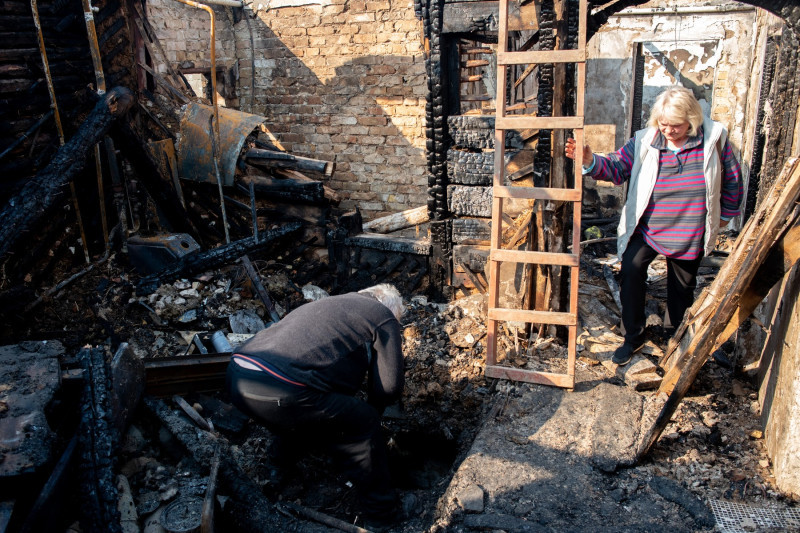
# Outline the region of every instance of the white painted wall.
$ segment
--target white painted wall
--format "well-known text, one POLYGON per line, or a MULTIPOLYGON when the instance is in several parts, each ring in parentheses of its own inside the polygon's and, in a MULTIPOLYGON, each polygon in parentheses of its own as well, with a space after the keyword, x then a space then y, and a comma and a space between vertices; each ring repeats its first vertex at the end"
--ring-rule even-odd
MULTIPOLYGON (((641 42, 648 56, 646 73, 648 78, 644 88, 644 102, 652 101, 662 88, 673 83, 677 78, 659 63, 665 58, 679 67, 681 79, 711 84, 710 99, 703 103, 713 119, 728 127, 730 139, 736 151, 741 151, 748 124, 747 107, 755 42, 756 9, 746 4, 716 1, 698 7, 696 2, 682 0, 677 2, 653 1, 633 9, 624 10, 612 18, 588 43, 585 116, 587 141, 594 151, 604 153, 618 149, 629 138, 631 119, 631 99, 633 84, 633 59, 637 45, 641 42)), ((598 191, 602 204, 610 194, 620 200, 620 188, 599 184, 588 178, 584 186, 598 191)), ((610 204, 606 214, 611 215, 619 209, 610 204)))

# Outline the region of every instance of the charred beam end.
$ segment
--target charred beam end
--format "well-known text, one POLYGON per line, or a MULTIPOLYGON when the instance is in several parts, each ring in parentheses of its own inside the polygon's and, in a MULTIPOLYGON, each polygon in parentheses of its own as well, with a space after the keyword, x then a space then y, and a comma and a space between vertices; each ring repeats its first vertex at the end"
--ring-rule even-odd
POLYGON ((279 228, 259 233, 259 238, 250 237, 207 251, 188 254, 169 267, 155 274, 141 279, 138 284, 136 290, 138 295, 147 295, 157 290, 160 285, 181 276, 191 276, 207 270, 215 268, 234 261, 245 255, 259 250, 272 241, 300 229, 301 225, 299 222, 291 222, 279 228))
POLYGON ((298 156, 288 153, 256 148, 251 148, 245 153, 245 158, 250 162, 270 167, 287 168, 312 171, 320 173, 327 177, 332 176, 335 168, 335 163, 328 161, 321 160, 298 156))
POLYGON ((430 241, 403 237, 393 237, 377 234, 363 234, 345 239, 345 245, 374 249, 391 252, 406 253, 427 256, 431 254, 431 245, 430 241))
POLYGON ((101 140, 115 120, 125 115, 135 103, 135 96, 128 88, 116 87, 108 92, 101 98, 73 137, 60 148, 49 164, 24 186, 8 203, 0 212, 0 220, 4 221, 0 228, 0 258, 4 257, 35 222, 53 207, 64 192, 64 187, 79 173, 83 170, 87 160, 85 154, 101 140))

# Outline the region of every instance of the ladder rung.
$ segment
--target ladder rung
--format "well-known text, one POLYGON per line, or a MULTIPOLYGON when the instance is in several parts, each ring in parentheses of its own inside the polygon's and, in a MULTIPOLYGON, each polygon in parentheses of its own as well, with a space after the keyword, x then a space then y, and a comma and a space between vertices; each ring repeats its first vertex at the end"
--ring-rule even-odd
POLYGON ((541 324, 550 324, 572 326, 577 324, 577 316, 571 313, 544 311, 525 310, 501 308, 489 308, 487 317, 491 320, 499 320, 541 324))
POLYGON ((574 387, 575 379, 573 375, 513 368, 495 365, 486 365, 484 373, 487 378, 497 378, 530 383, 536 383, 546 385, 550 385, 570 389, 574 387))
POLYGON ((465 68, 471 68, 485 66, 489 66, 489 61, 482 59, 476 59, 472 60, 467 60, 460 65, 465 68))
POLYGON ((497 186, 493 188, 493 194, 495 197, 520 199, 535 199, 548 200, 577 202, 581 201, 582 194, 580 190, 572 189, 549 188, 539 187, 519 187, 497 186))
POLYGON ((471 49, 461 50, 461 54, 471 55, 480 54, 491 54, 493 49, 489 48, 469 48, 471 49))
POLYGON ((550 117, 528 116, 507 116, 496 118, 495 125, 496 129, 506 130, 513 129, 517 130, 530 128, 539 129, 580 129, 584 127, 584 116, 568 117, 550 117))
POLYGON ((578 63, 586 61, 586 53, 584 48, 579 50, 544 50, 534 51, 500 52, 497 53, 497 65, 503 65, 543 64, 562 63, 578 63))
POLYGON ((490 253, 490 260, 494 261, 549 265, 558 265, 574 267, 579 266, 579 256, 576 254, 515 250, 492 249, 490 253))

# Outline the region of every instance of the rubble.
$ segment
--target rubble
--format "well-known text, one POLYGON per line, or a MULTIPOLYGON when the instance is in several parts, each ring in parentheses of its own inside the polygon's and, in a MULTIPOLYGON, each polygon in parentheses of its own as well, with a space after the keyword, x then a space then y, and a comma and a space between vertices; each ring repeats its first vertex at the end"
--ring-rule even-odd
MULTIPOLYGON (((494 484, 507 477, 508 468, 480 468, 491 477, 483 482, 475 478, 462 488, 458 471, 473 464, 469 450, 480 449, 479 430, 497 434, 503 441, 482 452, 504 464, 523 450, 549 455, 524 429, 524 401, 543 401, 553 389, 484 378, 486 296, 478 293, 440 304, 421 294, 410 297, 402 324, 407 367, 403 401, 387 410, 385 420, 394 472, 412 514, 396 531, 437 531, 445 519, 471 527, 497 520, 521 528, 530 513, 550 518, 547 501, 526 493, 514 496, 514 505, 498 509, 494 484), (448 493, 457 490, 458 508, 471 509, 463 518, 446 504, 448 493)), ((230 332, 240 320, 268 322, 268 313, 241 266, 234 264, 161 285, 149 296, 133 296, 131 282, 113 270, 114 260, 104 272, 91 272, 76 282, 71 293, 96 299, 96 287, 103 286, 102 298, 95 304, 143 360, 148 373, 148 393, 168 398, 178 393, 231 444, 225 455, 235 462, 254 492, 266 494, 262 509, 271 509, 268 520, 291 520, 276 507, 274 502, 295 502, 341 521, 354 519, 354 495, 329 459, 312 453, 299 462, 278 493, 268 453, 272 438, 268 431, 243 417, 237 423, 223 401, 198 392, 221 390, 226 356, 196 354, 189 366, 174 366, 198 337, 222 330, 230 332), (190 331, 181 320, 189 309, 195 312, 190 331), (196 290, 198 296, 178 300, 181 291, 196 290)), ((625 505, 660 494, 650 479, 667 478, 683 486, 683 497, 784 505, 792 501, 774 488, 762 440, 757 438, 758 422, 751 409, 756 393, 745 379, 734 379, 732 369, 709 363, 702 372, 694 390, 680 406, 651 457, 640 465, 605 475, 591 494, 608 493, 609 506, 625 505)), ((156 408, 174 424, 181 418, 183 444, 139 415, 121 441, 118 474, 125 475, 131 487, 140 527, 158 528, 156 518, 166 505, 185 495, 202 501, 214 446, 198 442, 197 435, 208 433, 193 426, 183 412, 167 406, 156 408)), ((564 394, 562 402, 588 387, 595 391, 592 412, 603 402, 616 402, 624 377, 596 362, 598 347, 609 348, 618 340, 613 313, 596 316, 583 315, 585 335, 580 338, 584 362, 579 362, 579 391, 564 394)), ((263 284, 281 313, 302 304, 317 289, 292 282, 292 275, 276 253, 272 262, 254 261, 263 284)), ((511 362, 528 367, 548 368, 566 356, 561 340, 546 337, 516 338, 511 329, 503 333, 511 362)), ((614 308, 600 268, 583 275, 581 307, 603 300, 614 308)), ((617 446, 595 439, 589 456, 597 458, 585 472, 602 472, 627 459, 605 460, 617 446)), ((60 308, 60 323, 79 315, 67 300, 45 300, 39 322, 60 308)), ((653 337, 651 349, 629 367, 633 376, 657 359, 663 342, 653 337)), ((228 498, 217 518, 222 523, 243 510, 240 503, 228 498)), ((103 342, 103 327, 88 330, 88 342, 103 342)), ((616 416, 619 431, 638 426, 616 416)), ((236 527, 245 530, 253 515, 245 513, 236 527)), ((605 508, 586 504, 585 518, 605 508)), ((217 491, 220 498, 231 495, 226 481, 217 491)), ((543 438, 553 447, 570 432, 555 440, 543 438)), ((577 407, 571 411, 585 418, 587 412, 577 407)), ((220 475, 234 467, 232 463, 220 469, 220 475)), ((241 342, 229 334, 230 343, 241 342)), ((600 417, 594 427, 605 424, 600 417)))

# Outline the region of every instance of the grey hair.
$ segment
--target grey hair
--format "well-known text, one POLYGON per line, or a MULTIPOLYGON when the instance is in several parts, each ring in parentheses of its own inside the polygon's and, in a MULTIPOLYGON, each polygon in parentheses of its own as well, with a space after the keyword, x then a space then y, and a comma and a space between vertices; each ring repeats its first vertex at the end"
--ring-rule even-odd
POLYGON ((676 120, 689 122, 690 127, 687 134, 691 137, 696 136, 700 127, 703 123, 703 113, 700 105, 691 90, 680 86, 671 86, 659 94, 651 110, 648 125, 657 128, 660 120, 676 120))
POLYGON ((399 322, 405 311, 405 307, 403 303, 402 297, 397 289, 392 284, 380 284, 358 291, 359 293, 372 295, 374 297, 389 309, 399 322))

